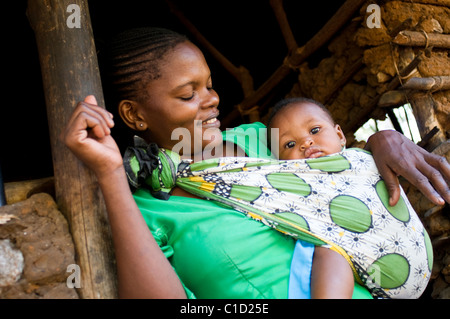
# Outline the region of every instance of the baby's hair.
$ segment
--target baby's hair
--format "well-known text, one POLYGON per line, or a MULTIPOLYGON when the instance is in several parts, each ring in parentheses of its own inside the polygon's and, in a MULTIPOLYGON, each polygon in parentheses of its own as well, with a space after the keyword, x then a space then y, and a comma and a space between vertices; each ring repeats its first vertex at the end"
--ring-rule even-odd
POLYGON ((188 40, 185 36, 173 31, 163 28, 145 27, 127 30, 121 33, 109 44, 108 53, 108 63, 109 75, 116 99, 120 100, 129 99, 137 100, 143 94, 142 90, 150 81, 161 77, 159 65, 163 56, 177 45, 188 40))
POLYGON ((273 120, 276 115, 283 109, 287 106, 293 104, 295 104, 310 103, 315 105, 322 109, 328 116, 330 120, 334 125, 336 123, 335 122, 330 112, 324 105, 319 102, 312 99, 307 98, 303 97, 295 97, 293 98, 287 98, 282 100, 275 104, 275 105, 272 110, 268 120, 267 127, 270 127, 273 120))

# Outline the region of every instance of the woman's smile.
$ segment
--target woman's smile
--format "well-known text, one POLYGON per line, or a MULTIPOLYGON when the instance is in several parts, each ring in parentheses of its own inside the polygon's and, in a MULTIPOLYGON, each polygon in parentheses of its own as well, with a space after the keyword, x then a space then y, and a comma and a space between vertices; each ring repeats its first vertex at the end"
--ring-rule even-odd
POLYGON ((217 112, 216 114, 210 117, 206 120, 202 122, 203 127, 208 128, 219 128, 220 126, 220 122, 217 118, 219 114, 217 112))

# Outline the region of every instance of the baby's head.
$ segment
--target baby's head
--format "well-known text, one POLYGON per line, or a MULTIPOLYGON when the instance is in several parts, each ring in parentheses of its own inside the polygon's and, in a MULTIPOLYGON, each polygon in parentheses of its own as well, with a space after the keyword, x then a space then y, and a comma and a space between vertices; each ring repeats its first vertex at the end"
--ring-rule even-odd
POLYGON ((346 140, 344 134, 339 125, 335 123, 329 111, 320 103, 310 99, 302 98, 291 98, 280 101, 276 104, 271 113, 268 124, 269 132, 275 128, 279 129, 279 159, 286 160, 294 159, 315 158, 339 152, 345 147, 346 140))

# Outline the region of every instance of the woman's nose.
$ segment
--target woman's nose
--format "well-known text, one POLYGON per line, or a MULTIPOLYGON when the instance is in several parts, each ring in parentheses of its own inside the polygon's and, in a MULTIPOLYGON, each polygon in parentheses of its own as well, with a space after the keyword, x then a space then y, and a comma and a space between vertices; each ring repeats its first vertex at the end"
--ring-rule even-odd
POLYGON ((208 89, 206 88, 203 93, 202 96, 201 107, 206 108, 213 107, 217 107, 219 104, 219 97, 216 91, 212 89, 208 89))

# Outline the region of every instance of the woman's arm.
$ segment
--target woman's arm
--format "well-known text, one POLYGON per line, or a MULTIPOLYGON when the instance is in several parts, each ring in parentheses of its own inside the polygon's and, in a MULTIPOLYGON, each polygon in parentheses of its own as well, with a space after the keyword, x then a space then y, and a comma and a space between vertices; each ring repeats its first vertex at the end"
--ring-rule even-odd
POLYGON ((450 190, 448 184, 450 177, 450 165, 445 158, 428 152, 418 146, 401 134, 395 131, 380 131, 371 136, 368 141, 365 148, 372 152, 379 171, 386 183, 390 196, 389 204, 392 206, 398 202, 400 195, 399 182, 397 176, 402 176, 414 185, 429 199, 437 205, 442 205, 446 202, 450 203, 450 190))
POLYGON ((153 237, 146 224, 131 194, 124 170, 120 169, 112 173, 98 178, 105 200, 112 231, 118 272, 119 288, 119 297, 124 298, 156 298, 160 299, 173 298, 186 298, 185 292, 175 272, 153 237))
POLYGON ((65 143, 74 154, 86 165, 95 172, 106 204, 113 237, 118 272, 119 290, 119 297, 124 298, 186 298, 185 292, 176 274, 151 234, 131 194, 126 177, 120 152, 114 140, 109 133, 114 124, 110 114, 105 110, 97 106, 95 98, 91 96, 77 106, 67 126, 65 134, 65 143))

